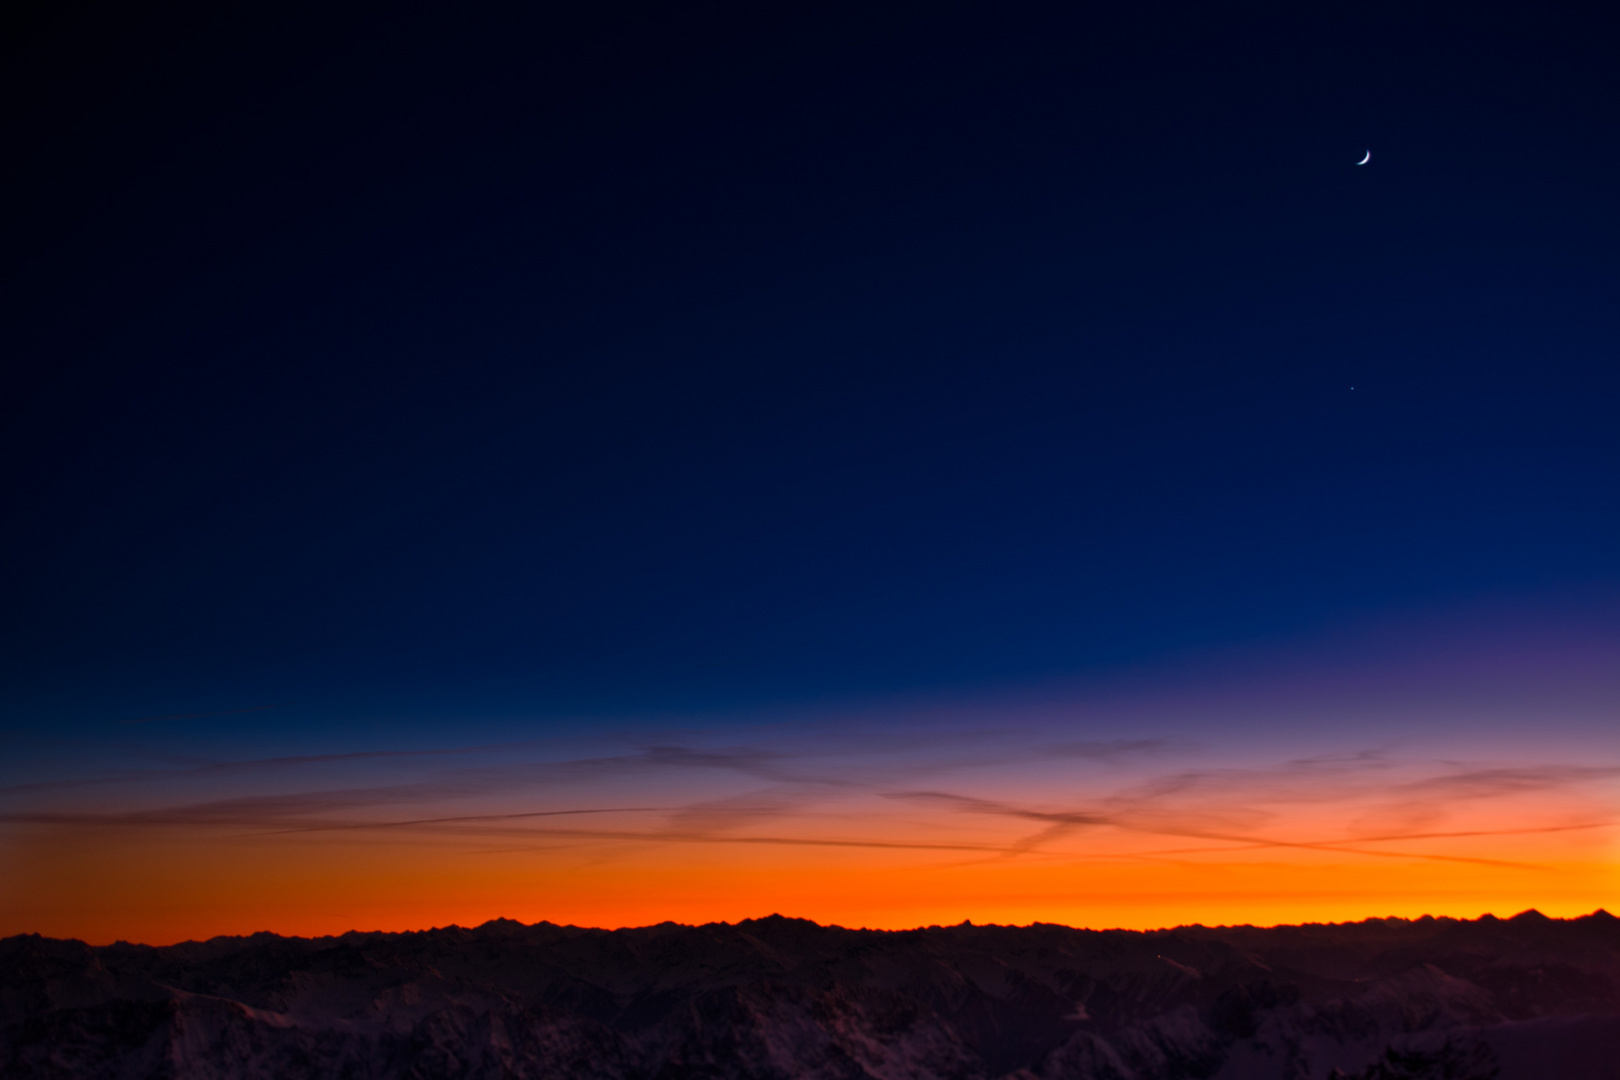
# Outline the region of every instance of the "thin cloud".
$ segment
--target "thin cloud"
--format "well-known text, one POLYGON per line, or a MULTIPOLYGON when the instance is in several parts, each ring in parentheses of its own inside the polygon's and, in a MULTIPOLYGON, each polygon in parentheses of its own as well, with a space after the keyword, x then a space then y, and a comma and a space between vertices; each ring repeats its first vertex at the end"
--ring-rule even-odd
MULTIPOLYGON (((1071 810, 1043 810, 941 791, 903 791, 884 794, 890 799, 942 803, 959 811, 1043 823, 1046 827, 1001 849, 1006 857, 1026 854, 1081 829, 1107 826, 1130 832, 1221 842, 1247 849, 1290 849, 1531 869, 1533 864, 1504 860, 1430 852, 1388 851, 1366 848, 1365 844, 1512 835, 1594 829, 1613 824, 1611 820, 1529 829, 1477 830, 1420 833, 1404 832, 1378 836, 1359 836, 1349 839, 1297 840, 1208 827, 1209 810, 1178 808, 1179 812, 1150 814, 1150 798, 1141 792, 1115 809, 1071 810)), ((1187 790, 1204 774, 1179 774, 1151 787, 1164 794, 1187 790)), ((1583 781, 1608 770, 1578 770, 1583 781)), ((1567 775, 1567 769, 1548 770, 1567 775)))
MULTIPOLYGON (((274 790, 122 811, 39 805, 0 815, 6 825, 87 829, 222 830, 258 835, 415 833, 461 843, 500 839, 553 844, 725 843, 972 853, 998 859, 1077 853, 1099 829, 1116 831, 1099 850, 1110 857, 1151 859, 1250 850, 1292 850, 1528 868, 1527 864, 1475 857, 1459 843, 1478 838, 1599 829, 1614 822, 1612 809, 1589 798, 1591 786, 1620 777, 1620 766, 1551 764, 1504 766, 1406 760, 1390 748, 1295 758, 1268 768, 1148 769, 1159 756, 1196 749, 1156 739, 1005 742, 995 754, 980 732, 943 734, 933 740, 872 739, 882 752, 864 755, 861 733, 813 741, 800 732, 774 743, 704 747, 659 743, 624 752, 526 761, 538 741, 418 750, 371 750, 213 762, 146 774, 177 791, 227 776, 236 791, 259 770, 274 790), (984 766, 1026 762, 1076 762, 1069 783, 1080 794, 1047 804, 987 796, 970 782, 984 766), (285 791, 297 773, 373 762, 421 762, 407 783, 350 784, 308 791, 285 791), (1461 804, 1560 793, 1569 798, 1552 800, 1521 828, 1493 829, 1480 817, 1444 821, 1461 804), (899 813, 849 815, 850 800, 875 797, 948 811, 929 819, 938 841, 913 841, 918 823, 899 813), (1013 840, 951 835, 950 814, 974 815, 1025 825, 1013 840), (565 828, 562 821, 612 815, 657 815, 635 828, 565 828), (1291 836, 1287 821, 1316 821, 1314 832, 1291 836), (434 763, 494 754, 445 768, 434 763)), ((64 789, 76 780, 4 788, 10 794, 64 789)), ((99 782, 128 783, 133 774, 122 773, 99 782)))
MULTIPOLYGON (((725 771, 781 783, 832 786, 847 786, 848 778, 793 770, 786 767, 787 762, 812 756, 751 748, 696 750, 675 746, 654 746, 623 754, 548 761, 515 762, 454 771, 461 779, 445 781, 445 795, 476 789, 526 784, 548 780, 589 781, 618 775, 663 770, 678 772, 709 769, 725 771)), ((0 786, 0 795, 66 788, 123 785, 148 780, 171 782, 179 778, 278 772, 325 765, 377 761, 443 758, 519 750, 539 745, 534 741, 416 750, 377 750, 218 761, 179 760, 183 768, 128 770, 92 777, 0 786)))
MULTIPOLYGON (((1128 757, 1164 753, 1174 745, 1165 740, 1147 739, 1038 744, 996 752, 981 744, 997 732, 973 731, 900 739, 886 733, 843 733, 834 739, 784 747, 739 746, 704 748, 665 744, 644 746, 630 752, 555 760, 504 761, 456 770, 463 777, 477 776, 488 789, 548 782, 593 783, 621 775, 666 771, 672 774, 709 770, 732 773, 778 784, 851 790, 906 776, 917 778, 1063 758, 1111 763, 1128 757), (964 744, 975 751, 962 754, 964 744)), ((173 767, 119 770, 94 776, 0 786, 0 796, 41 791, 123 786, 225 776, 274 775, 337 765, 441 760, 482 755, 514 755, 546 745, 544 740, 519 741, 409 750, 377 749, 226 760, 163 756, 173 767)), ((465 789, 469 781, 457 781, 452 786, 465 789)), ((1004 746, 1007 732, 998 733, 1004 746)))
POLYGON ((779 790, 758 791, 725 798, 692 803, 677 810, 670 815, 670 825, 675 831, 713 833, 745 827, 762 819, 778 819, 790 816, 804 807, 804 800, 779 790))
POLYGON ((1162 739, 1141 739, 1135 740, 1085 741, 1047 744, 1039 749, 1043 756, 1103 761, 1111 761, 1128 756, 1160 753, 1171 747, 1170 741, 1162 739))
MULTIPOLYGON (((462 834, 474 837, 494 837, 648 843, 675 842, 953 852, 998 853, 997 845, 872 839, 823 836, 722 835, 710 830, 655 829, 625 830, 503 827, 501 823, 523 819, 588 814, 655 812, 658 808, 641 807, 537 812, 374 822, 325 821, 308 823, 296 827, 264 830, 266 835, 289 835, 309 832, 370 831, 413 828, 462 834)), ((206 820, 157 813, 121 815, 109 814, 39 813, 0 815, 0 822, 25 824, 112 828, 266 824, 262 821, 215 819, 206 820)))
POLYGON ((1620 767, 1551 765, 1467 770, 1447 775, 1420 779, 1398 785, 1392 790, 1403 794, 1410 793, 1452 800, 1465 799, 1494 799, 1519 794, 1569 788, 1620 777, 1620 767))
POLYGON ((642 751, 646 762, 653 765, 689 769, 715 769, 733 771, 760 778, 785 783, 841 786, 848 782, 841 777, 798 772, 784 767, 787 762, 809 756, 754 748, 743 748, 728 750, 697 750, 676 746, 654 746, 642 751))

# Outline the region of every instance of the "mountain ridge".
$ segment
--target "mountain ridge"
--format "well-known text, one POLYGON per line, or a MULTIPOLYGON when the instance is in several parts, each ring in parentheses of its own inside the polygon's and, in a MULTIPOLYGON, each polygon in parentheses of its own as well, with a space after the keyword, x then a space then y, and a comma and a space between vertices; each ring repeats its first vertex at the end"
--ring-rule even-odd
POLYGON ((642 1080, 754 1077, 902 1080, 1325 1080, 1330 1077, 1479 1079, 1542 1076, 1555 1058, 1563 1078, 1620 1076, 1620 920, 1605 912, 1554 920, 1532 909, 1508 919, 1398 918, 1276 926, 1184 926, 1145 931, 963 924, 894 931, 844 928, 778 915, 737 922, 608 929, 494 919, 479 926, 289 938, 265 932, 156 946, 120 942, 104 946, 24 934, 0 940, 0 1073, 8 1077, 348 1077, 404 1080, 549 1077, 642 1080))

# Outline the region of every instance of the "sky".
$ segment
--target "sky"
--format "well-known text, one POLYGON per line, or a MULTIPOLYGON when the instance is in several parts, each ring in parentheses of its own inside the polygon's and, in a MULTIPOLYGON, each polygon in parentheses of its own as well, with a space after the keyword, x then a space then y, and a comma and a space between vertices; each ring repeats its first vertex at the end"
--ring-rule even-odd
POLYGON ((111 942, 478 924, 495 916, 609 927, 789 914, 852 926, 1045 921, 1099 927, 1593 911, 1620 887, 1620 302, 1620 22, 1562 3, 768 3, 527 5, 22 5, 0 35, 5 156, 0 231, 0 929, 111 942))

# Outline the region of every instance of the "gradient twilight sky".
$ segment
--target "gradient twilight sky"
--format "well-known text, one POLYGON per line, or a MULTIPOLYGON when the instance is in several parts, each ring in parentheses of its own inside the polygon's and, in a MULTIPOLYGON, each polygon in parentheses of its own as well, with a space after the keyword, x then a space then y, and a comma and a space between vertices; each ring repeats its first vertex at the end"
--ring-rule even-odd
POLYGON ((1561 4, 755 3, 497 6, 34 4, 5 26, 0 261, 0 931, 161 942, 264 929, 305 934, 521 919, 611 926, 787 914, 868 927, 985 920, 1131 927, 1613 907, 1620 881, 1620 53, 1620 20, 1561 4))

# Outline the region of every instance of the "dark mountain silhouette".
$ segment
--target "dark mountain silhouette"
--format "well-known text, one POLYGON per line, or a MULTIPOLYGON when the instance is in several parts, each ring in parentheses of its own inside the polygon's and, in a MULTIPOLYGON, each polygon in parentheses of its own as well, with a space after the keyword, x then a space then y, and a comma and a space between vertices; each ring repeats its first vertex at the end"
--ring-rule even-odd
POLYGON ((0 940, 0 1075, 9 1078, 274 1078, 682 1080, 704 1078, 1108 1080, 1323 1078, 1484 1080, 1620 1078, 1620 920, 1602 913, 1559 921, 1529 911, 1510 920, 1378 919, 1352 924, 1092 932, 1053 925, 933 927, 901 932, 850 930, 781 917, 693 927, 672 924, 612 931, 506 921, 412 933, 359 933, 309 940, 266 934, 153 947, 122 944, 100 947, 30 935, 0 940))

